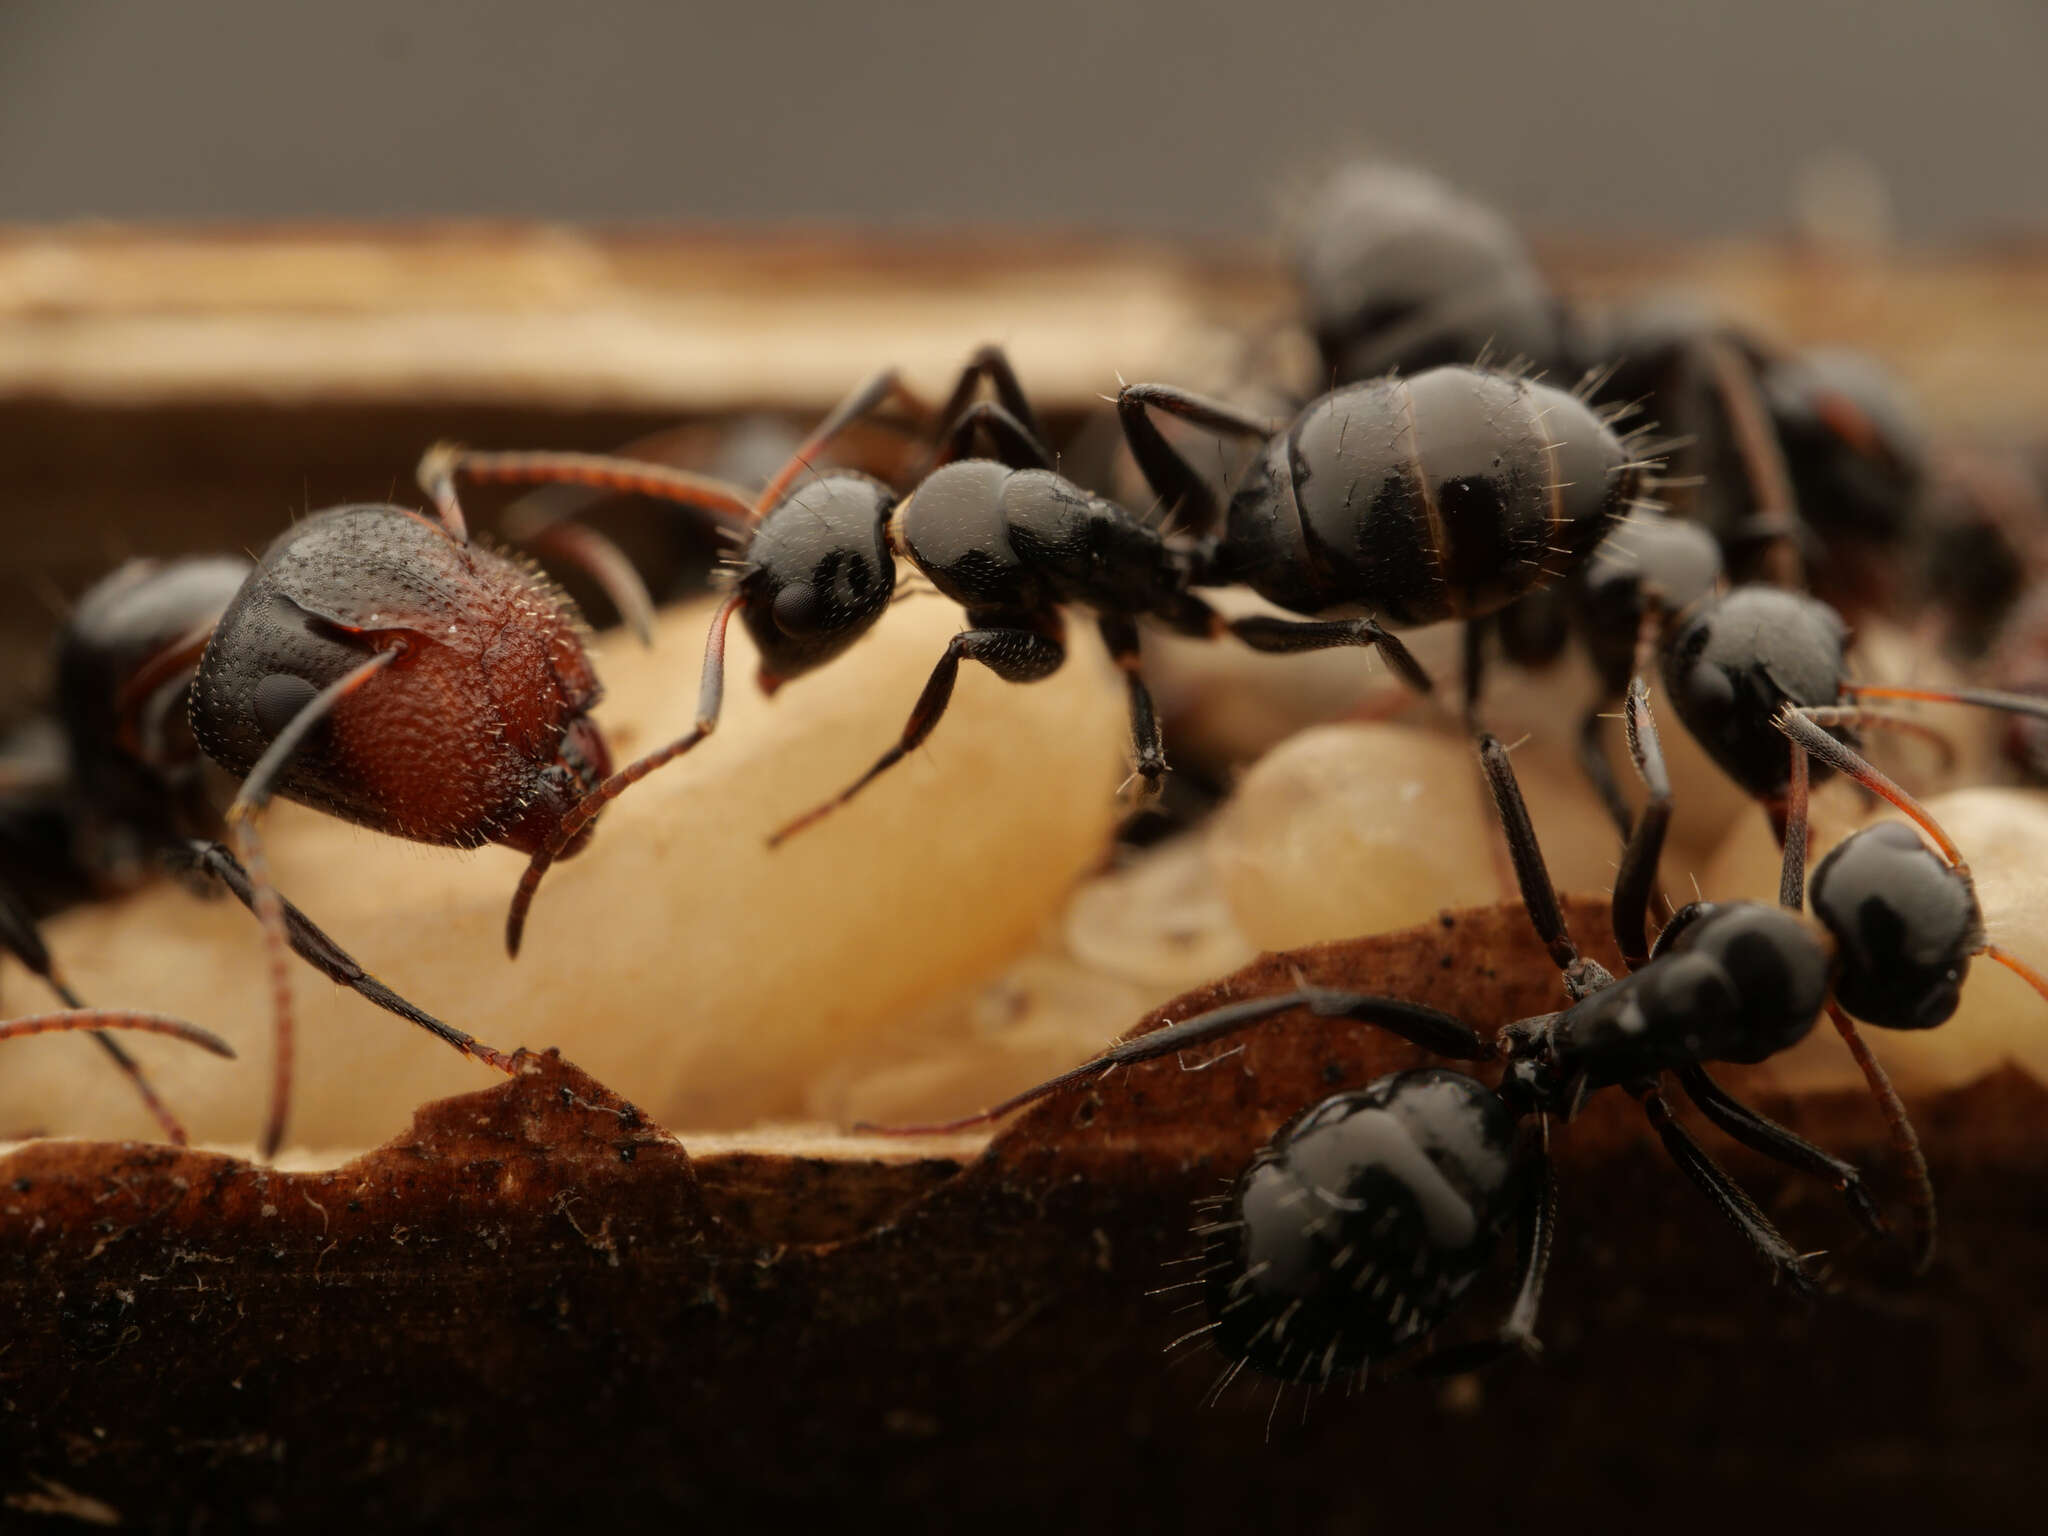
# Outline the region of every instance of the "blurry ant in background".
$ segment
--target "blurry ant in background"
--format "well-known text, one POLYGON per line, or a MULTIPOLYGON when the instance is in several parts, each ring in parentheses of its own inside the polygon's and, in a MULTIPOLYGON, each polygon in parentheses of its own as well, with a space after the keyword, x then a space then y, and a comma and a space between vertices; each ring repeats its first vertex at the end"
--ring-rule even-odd
MULTIPOLYGON (((1660 447, 1672 509, 1715 533, 1733 577, 1808 586, 1853 612, 1886 598, 1881 568, 1916 549, 1929 474, 1925 435, 1894 383, 1869 360, 1843 352, 1781 353, 1689 300, 1650 300, 1608 314, 1572 306, 1554 292, 1508 221, 1433 177, 1401 166, 1362 164, 1342 168, 1310 200, 1296 240, 1295 265, 1303 312, 1329 378, 1339 383, 1491 355, 1519 359, 1543 377, 1593 379, 1596 404, 1631 405, 1667 440, 1660 447)), ((1558 624, 1523 623, 1525 632, 1558 634, 1558 624)))
MULTIPOLYGON (((424 1012, 372 977, 270 884, 255 821, 275 793, 362 825, 416 841, 467 849, 498 841, 531 852, 609 767, 608 753, 589 712, 601 691, 584 652, 580 622, 561 594, 530 564, 471 541, 464 524, 392 506, 351 506, 309 515, 277 538, 253 568, 240 561, 132 562, 86 595, 59 641, 57 708, 65 730, 62 794, 74 808, 76 858, 103 862, 117 849, 130 878, 147 855, 218 881, 261 918, 269 941, 277 1060, 261 1147, 267 1158, 282 1142, 289 1096, 292 1038, 288 948, 333 980, 482 1061, 509 1071, 511 1058, 424 1012), (242 781, 224 816, 216 815, 202 785, 205 759, 242 781)), ((649 609, 621 560, 606 561, 598 537, 578 532, 553 547, 587 563, 629 618, 649 609)), ((75 1008, 18 901, 0 937, 75 1008)), ((138 1084, 174 1142, 184 1134, 138 1077, 138 1084)))
MULTIPOLYGON (((594 455, 432 449, 421 465, 421 485, 448 507, 457 477, 500 483, 573 482, 667 498, 731 529, 741 543, 737 579, 713 619, 693 730, 616 774, 560 825, 554 841, 564 843, 630 784, 699 744, 716 726, 722 699, 725 627, 737 612, 760 651, 763 690, 832 661, 880 617, 894 593, 894 561, 901 557, 965 611, 969 627, 951 640, 897 743, 843 793, 777 831, 776 843, 842 805, 927 738, 947 707, 961 660, 977 661, 1014 683, 1046 677, 1064 661, 1063 607, 1093 609, 1107 648, 1126 676, 1137 780, 1154 789, 1167 766, 1150 696, 1139 673, 1139 619, 1200 639, 1228 634, 1271 653, 1371 645, 1412 688, 1428 693, 1432 682, 1376 612, 1403 624, 1450 612, 1488 611, 1569 567, 1634 499, 1641 467, 1606 423, 1562 391, 1473 369, 1446 368, 1416 381, 1358 388, 1318 402, 1284 431, 1166 386, 1127 386, 1120 403, 1126 431, 1180 524, 1170 531, 1060 477, 1031 407, 1001 351, 987 347, 969 363, 944 409, 930 414, 887 371, 853 392, 757 497, 690 473, 594 455), (1204 483, 1149 425, 1143 406, 1178 411, 1268 443, 1262 502, 1243 490, 1227 521, 1204 483), (848 427, 894 399, 927 417, 934 445, 927 471, 906 494, 855 470, 809 468, 848 427), (1309 617, 1224 618, 1194 589, 1249 579, 1309 617), (974 454, 985 435, 993 457, 974 454), (985 382, 996 398, 973 398, 985 382)), ((555 850, 535 857, 508 916, 508 946, 516 952, 528 903, 555 850)))

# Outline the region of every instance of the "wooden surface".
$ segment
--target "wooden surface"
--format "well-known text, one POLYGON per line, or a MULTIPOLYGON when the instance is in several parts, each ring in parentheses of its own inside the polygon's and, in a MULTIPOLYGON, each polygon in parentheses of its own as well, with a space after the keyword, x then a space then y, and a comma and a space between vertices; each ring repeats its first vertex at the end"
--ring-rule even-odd
MULTIPOLYGON (((1604 1093, 1556 1141, 1563 1202, 1539 1360, 1469 1378, 1307 1398, 1243 1378, 1208 1408, 1223 1361, 1168 1342, 1201 1322, 1178 1311, 1194 1199, 1215 1192, 1283 1119, 1329 1092, 1423 1059, 1363 1025, 1287 1016, 1205 1071, 1162 1058, 1030 1110, 975 1158, 960 1147, 872 1142, 828 1158, 765 1148, 697 1156, 563 1061, 542 1056, 509 1085, 424 1107, 410 1135, 330 1172, 270 1173, 213 1153, 78 1143, 38 1143, 0 1163, 0 1302, 18 1321, 0 1358, 0 1501, 93 1509, 147 1529, 572 1528, 676 1530, 679 1520, 831 1519, 856 1506, 896 1530, 1323 1531, 1566 1527, 1723 1532, 1731 1519, 1882 1529, 2020 1529, 2035 1505, 2048 1364, 2048 1191, 2038 1155, 2048 1091, 2011 1069, 1915 1105, 1944 1199, 1942 1260, 1924 1281, 1903 1279, 1894 1251, 1858 1234, 1832 1191, 1708 1139, 1796 1242, 1827 1250, 1828 1296, 1812 1306, 1790 1299, 1672 1166, 1628 1100, 1604 1093)), ((1518 908, 1487 908, 1393 935, 1268 957, 1166 1012, 1311 980, 1405 994, 1489 1024, 1557 1005, 1559 981, 1518 908)), ((1876 1111, 1861 1094, 1785 1098, 1760 1092, 1762 1107, 1865 1166, 1895 1195, 1876 1111)), ((1511 1288, 1506 1253, 1444 1333, 1483 1333, 1511 1288)), ((1604 902, 1568 902, 1578 932, 1600 934, 1604 902)))

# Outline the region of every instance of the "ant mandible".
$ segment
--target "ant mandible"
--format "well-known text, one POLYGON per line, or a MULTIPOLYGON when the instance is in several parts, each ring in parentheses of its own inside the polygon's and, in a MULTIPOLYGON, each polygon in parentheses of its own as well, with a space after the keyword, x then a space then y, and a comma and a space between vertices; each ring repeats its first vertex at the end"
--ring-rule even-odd
MULTIPOLYGON (((1228 1357, 1283 1380, 1325 1380, 1393 1358, 1435 1329, 1479 1275, 1510 1226, 1519 1232, 1520 1282, 1506 1321, 1490 1340, 1440 1351, 1425 1364, 1432 1371, 1467 1370, 1506 1352, 1535 1349, 1534 1330, 1554 1228, 1555 1193, 1548 1151, 1550 1120, 1569 1122, 1592 1093, 1616 1086, 1636 1099, 1674 1161, 1777 1274, 1802 1294, 1815 1288, 1803 1258, 1677 1120, 1658 1080, 1673 1071, 1684 1094, 1730 1138, 1791 1168, 1830 1181, 1866 1230, 1885 1230, 1859 1171, 1742 1104, 1714 1081, 1706 1062, 1760 1063, 1804 1039, 1836 988, 1866 986, 1857 949, 1797 912, 1754 902, 1698 904, 1682 909, 1653 945, 1622 943, 1632 970, 1618 979, 1576 949, 1504 747, 1483 735, 1479 750, 1533 927, 1561 973, 1569 1003, 1563 1011, 1510 1023, 1490 1040, 1458 1017, 1403 999, 1318 987, 1236 1002, 1121 1042, 1099 1057, 976 1115, 940 1125, 892 1128, 892 1134, 946 1133, 982 1123, 1120 1066, 1168 1056, 1296 1009, 1373 1024, 1443 1057, 1504 1065, 1498 1090, 1446 1068, 1397 1073, 1318 1103, 1281 1130, 1236 1181, 1222 1216, 1204 1227, 1207 1333, 1228 1357)), ((1627 702, 1636 761, 1655 786, 1664 772, 1645 693, 1636 687, 1627 702)), ((1613 891, 1612 918, 1617 933, 1643 934, 1649 883, 1623 878, 1613 891)), ((1664 822, 1647 812, 1633 832, 1629 866, 1654 868, 1664 822)))

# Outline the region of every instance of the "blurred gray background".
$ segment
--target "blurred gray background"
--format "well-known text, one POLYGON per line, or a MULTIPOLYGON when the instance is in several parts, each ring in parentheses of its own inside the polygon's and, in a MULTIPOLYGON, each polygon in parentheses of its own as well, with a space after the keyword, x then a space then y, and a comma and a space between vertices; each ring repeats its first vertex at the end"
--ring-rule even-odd
POLYGON ((563 3, 557 0, 422 4, 380 0, 317 7, 259 0, 0 0, 0 219, 540 215, 575 219, 1043 223, 1258 237, 1270 227, 1281 189, 1364 147, 1418 159, 1534 224, 1635 232, 1744 232, 1783 226, 1801 200, 1822 196, 1918 240, 2048 225, 2048 9, 2038 0, 1704 0, 1662 5, 1610 0, 1527 0, 1478 6, 1329 0, 1043 0, 1030 4, 563 3))

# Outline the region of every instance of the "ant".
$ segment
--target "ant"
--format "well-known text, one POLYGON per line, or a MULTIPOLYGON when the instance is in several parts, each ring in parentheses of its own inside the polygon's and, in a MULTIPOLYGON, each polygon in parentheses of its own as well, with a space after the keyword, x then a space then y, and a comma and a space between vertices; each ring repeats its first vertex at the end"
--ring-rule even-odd
POLYGON ((1930 476, 1924 429, 1892 380, 1867 358, 1828 349, 1792 355, 1767 346, 1694 302, 1655 299, 1602 315, 1570 304, 1553 291, 1518 234, 1496 213, 1433 177, 1402 167, 1370 164, 1345 167, 1320 192, 1295 244, 1301 308, 1330 380, 1341 383, 1490 355, 1522 359, 1535 371, 1589 379, 1595 401, 1632 401, 1673 438, 1660 449, 1678 510, 1711 527, 1740 573, 1801 586, 1811 545, 1828 597, 1860 606, 1880 600, 1893 581, 1885 568, 1910 547, 1925 515, 1930 476))
MULTIPOLYGON (((1139 673, 1138 618, 1202 639, 1229 633, 1262 652, 1373 645, 1409 686, 1428 693, 1431 679, 1377 617, 1225 619, 1193 588, 1249 579, 1306 614, 1371 607, 1399 624, 1494 608, 1581 556, 1634 496, 1641 467, 1610 428, 1573 397, 1524 380, 1459 368, 1325 398, 1284 431, 1165 386, 1126 386, 1118 406, 1148 474, 1191 524, 1184 540, 1061 477, 1004 353, 990 346, 971 359, 937 421, 930 466, 907 494, 850 469, 803 475, 845 429, 892 399, 924 409, 887 370, 849 395, 757 497, 686 472, 587 454, 482 453, 443 444, 422 460, 420 482, 440 505, 453 504, 455 478, 517 483, 571 482, 660 496, 731 528, 743 544, 736 582, 712 619, 695 723, 688 733, 614 775, 560 824, 554 843, 563 844, 629 785, 697 745, 716 728, 722 698, 725 627, 736 612, 760 649, 763 690, 831 661, 877 620, 894 595, 893 562, 902 557, 965 611, 969 626, 950 642, 896 744, 840 795, 780 828, 777 844, 848 801, 927 738, 947 707, 961 660, 975 660, 1013 683, 1046 677, 1064 661, 1062 607, 1092 608, 1109 652, 1126 676, 1137 779, 1155 789, 1167 768, 1152 702, 1139 673), (1241 491, 1224 534, 1213 494, 1137 410, 1138 400, 1270 442, 1263 504, 1241 491), (1444 459, 1423 480, 1408 419, 1444 459), (969 456, 984 432, 998 456, 969 456), (972 399, 985 380, 996 399, 972 399), (1314 533, 1295 515, 1299 495, 1314 533)), ((507 945, 516 954, 530 900, 556 849, 534 857, 508 914, 507 945)))
MULTIPOLYGON (((422 1011, 373 977, 269 883, 255 820, 274 793, 409 840, 466 848, 501 841, 530 852, 610 765, 589 710, 600 694, 573 610, 533 566, 470 541, 464 524, 392 506, 358 505, 312 514, 279 536, 253 567, 241 560, 131 562, 86 594, 58 642, 58 707, 66 729, 69 791, 79 808, 80 845, 150 853, 219 883, 262 920, 270 951, 277 1060, 261 1148, 267 1158, 281 1145, 289 1101, 292 1033, 288 949, 332 979, 468 1054, 509 1072, 511 1057, 422 1011), (207 759, 242 780, 224 818, 205 800, 199 772, 207 759)), ((24 908, 12 902, 0 939, 75 1008, 24 908)), ((629 619, 638 605, 592 537, 554 541, 560 552, 586 558, 629 619)), ((137 1086, 175 1143, 185 1134, 137 1073, 137 1086)))
MULTIPOLYGON (((1636 1099, 1671 1157, 1778 1277, 1803 1295, 1817 1288, 1806 1261, 1678 1121, 1659 1081, 1667 1070, 1708 1120, 1749 1149, 1834 1185, 1861 1226, 1880 1235, 1885 1223, 1858 1170, 1742 1104, 1713 1080, 1707 1062, 1759 1063, 1798 1043, 1841 995, 1859 999, 1889 984, 1896 966, 1861 943, 1873 883, 1853 856, 1816 876, 1817 923, 1796 910, 1757 902, 1696 903, 1681 910, 1651 945, 1644 941, 1650 884, 1667 819, 1647 810, 1635 827, 1610 912, 1628 970, 1620 979, 1579 952, 1562 912, 1505 747, 1483 734, 1478 748, 1533 928, 1559 969, 1569 1003, 1562 1011, 1509 1023, 1490 1039, 1454 1016, 1404 999, 1311 986, 1229 1004, 1120 1042, 1098 1057, 978 1114, 940 1125, 892 1128, 890 1134, 948 1133, 986 1122, 1123 1065, 1166 1057, 1294 1010, 1370 1023, 1444 1058, 1504 1067, 1496 1090, 1461 1072, 1438 1068, 1396 1073, 1322 1101, 1282 1128, 1237 1179, 1219 1218, 1202 1227, 1207 1333, 1227 1357, 1280 1379, 1321 1382, 1392 1359, 1436 1329, 1479 1275, 1510 1226, 1518 1232, 1520 1283, 1507 1319, 1489 1340, 1439 1351, 1423 1364, 1432 1373, 1468 1370, 1512 1351, 1530 1352, 1556 1220, 1549 1150, 1550 1121, 1569 1122, 1593 1093, 1617 1087, 1636 1099)), ((1645 688, 1637 682, 1626 701, 1633 757, 1661 806, 1670 795, 1645 688)), ((1910 899, 1887 907, 1915 941, 1950 942, 1954 924, 1932 905, 1910 899)))

